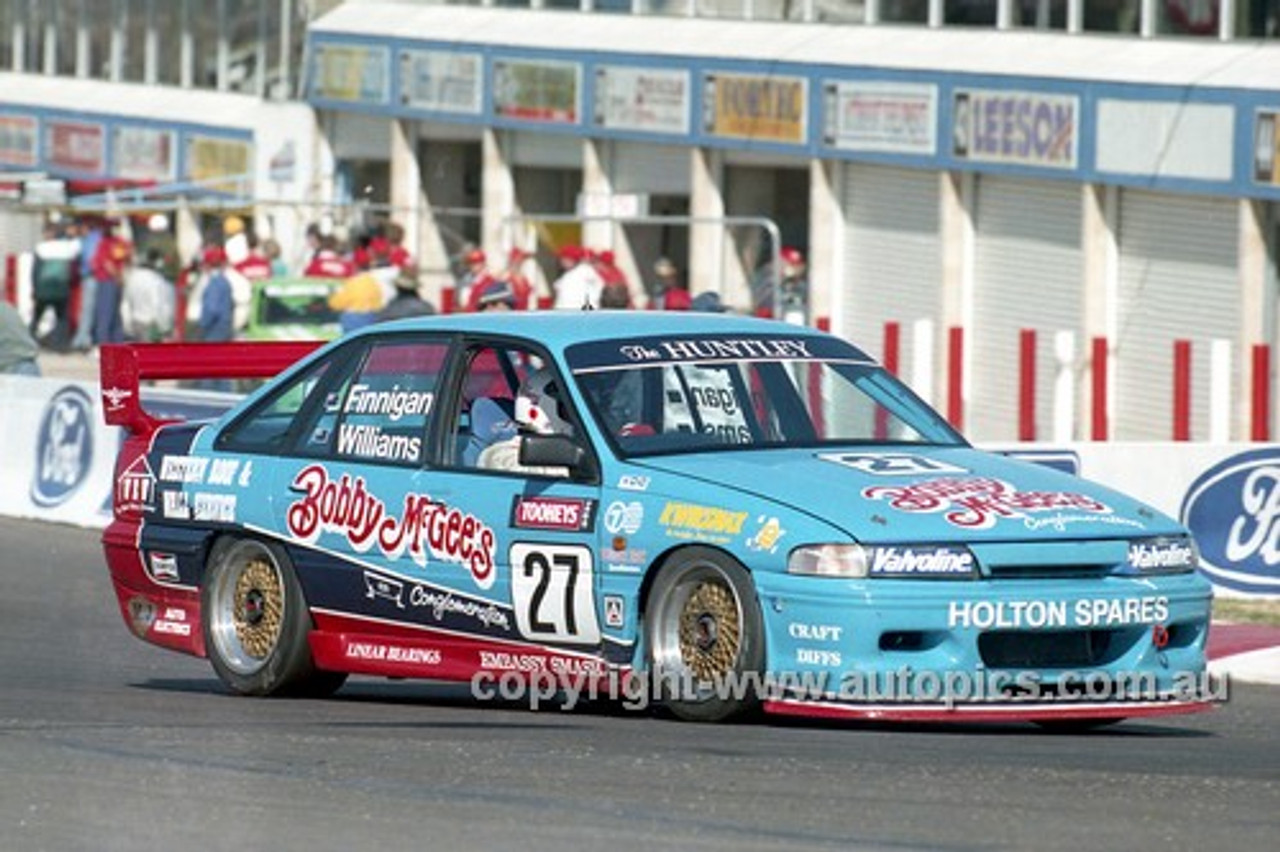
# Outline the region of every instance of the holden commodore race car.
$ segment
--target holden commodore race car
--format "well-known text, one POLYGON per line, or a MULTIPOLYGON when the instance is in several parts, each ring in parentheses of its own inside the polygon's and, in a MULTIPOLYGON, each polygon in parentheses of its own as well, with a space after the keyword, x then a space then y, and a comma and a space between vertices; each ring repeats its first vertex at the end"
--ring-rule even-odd
POLYGON ((901 720, 1021 720, 1079 725, 1208 709, 1213 697, 1204 677, 1211 594, 1187 529, 1135 499, 1056 470, 978 450, 882 366, 842 338, 783 323, 724 315, 624 312, 434 316, 373 326, 332 342, 102 347, 105 416, 128 431, 115 470, 114 519, 102 539, 121 614, 131 631, 149 643, 207 658, 230 691, 253 695, 332 693, 349 674, 470 681, 473 687, 548 684, 559 690, 618 688, 623 699, 644 692, 684 719, 719 720, 753 709, 782 714, 901 720), (277 376, 216 421, 161 423, 137 404, 140 379, 272 375, 277 376))

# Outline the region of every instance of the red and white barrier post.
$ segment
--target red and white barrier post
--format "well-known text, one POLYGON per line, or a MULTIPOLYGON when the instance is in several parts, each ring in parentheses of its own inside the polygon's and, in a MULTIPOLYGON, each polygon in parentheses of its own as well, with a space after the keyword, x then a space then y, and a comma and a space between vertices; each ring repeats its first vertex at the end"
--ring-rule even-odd
MULTIPOLYGON (((900 361, 901 330, 900 323, 892 320, 883 325, 882 363, 887 372, 895 377, 899 375, 900 361)), ((874 435, 877 440, 882 440, 888 438, 888 411, 878 406, 875 413, 874 435)))
POLYGON ((1018 434, 1020 441, 1035 441, 1037 436, 1037 429, 1035 408, 1036 398, 1036 353, 1037 335, 1034 329, 1021 329, 1019 336, 1019 400, 1018 409, 1019 413, 1018 434))
POLYGON ((1271 386, 1270 365, 1271 359, 1270 346, 1266 344, 1255 344, 1252 349, 1251 394, 1251 422, 1250 437, 1252 441, 1269 442, 1270 402, 1270 390, 1271 386))
POLYGON ((947 400, 947 420, 956 430, 963 430, 963 377, 964 327, 954 326, 948 329, 948 377, 947 400))
POLYGON ((1173 411, 1172 440, 1180 442, 1190 441, 1191 399, 1191 384, 1192 356, 1191 341, 1180 339, 1173 342, 1173 411))
POLYGON ((1108 423, 1109 419, 1108 406, 1108 342, 1106 337, 1094 337, 1091 341, 1092 366, 1091 371, 1091 439, 1095 441, 1106 441, 1108 437, 1108 423))
POLYGON ((3 299, 16 307, 18 302, 17 285, 17 255, 11 253, 5 256, 4 265, 4 282, 3 299))

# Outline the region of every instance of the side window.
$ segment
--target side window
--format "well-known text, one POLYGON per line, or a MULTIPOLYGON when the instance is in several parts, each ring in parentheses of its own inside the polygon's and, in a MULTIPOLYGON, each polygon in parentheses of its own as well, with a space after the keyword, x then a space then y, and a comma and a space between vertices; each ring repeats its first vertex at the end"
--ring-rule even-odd
POLYGON ((381 342, 370 347, 358 369, 328 390, 324 402, 299 438, 299 453, 306 455, 319 455, 344 460, 416 466, 422 464, 427 429, 435 408, 438 382, 448 349, 447 343, 398 340, 381 342))
POLYGON ((219 437, 218 444, 220 448, 251 452, 279 453, 284 447, 285 441, 296 417, 325 376, 332 362, 327 360, 317 364, 258 404, 250 414, 233 424, 219 437))
POLYGON ((455 422, 453 442, 455 464, 464 467, 480 467, 480 455, 488 447, 511 439, 518 433, 514 415, 514 405, 520 384, 531 369, 542 363, 538 358, 527 351, 507 348, 483 347, 472 351, 464 374, 458 416, 455 422))

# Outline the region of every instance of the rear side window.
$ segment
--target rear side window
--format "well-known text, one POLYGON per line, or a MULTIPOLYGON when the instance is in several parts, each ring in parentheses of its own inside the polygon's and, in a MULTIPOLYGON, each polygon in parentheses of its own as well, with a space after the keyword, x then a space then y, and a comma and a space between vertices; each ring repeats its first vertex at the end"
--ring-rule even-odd
POLYGON ((438 383, 449 347, 444 343, 400 340, 371 346, 357 369, 338 384, 330 387, 313 421, 300 436, 300 453, 351 461, 417 466, 422 463, 428 426, 435 411, 438 383))
POLYGON ((280 453, 285 447, 287 438, 296 418, 316 390, 324 384, 323 380, 333 362, 326 360, 318 363, 291 382, 276 391, 257 406, 255 410, 229 427, 219 438, 218 447, 227 449, 251 452, 280 453))

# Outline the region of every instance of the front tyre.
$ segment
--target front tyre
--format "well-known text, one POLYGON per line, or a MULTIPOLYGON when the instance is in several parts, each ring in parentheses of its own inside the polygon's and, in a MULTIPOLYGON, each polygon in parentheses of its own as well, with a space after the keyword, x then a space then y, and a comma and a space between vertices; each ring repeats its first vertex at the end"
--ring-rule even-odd
POLYGON ((645 619, 651 681, 664 705, 679 718, 695 721, 719 721, 749 712, 760 703, 756 682, 763 668, 765 655, 762 618, 751 576, 740 564, 720 552, 704 547, 691 547, 676 552, 659 571, 649 596, 645 619))
POLYGON ((209 658, 220 679, 234 692, 245 695, 327 695, 337 690, 345 680, 345 674, 316 670, 306 637, 312 625, 303 594, 288 556, 276 545, 248 538, 236 539, 216 547, 209 560, 201 592, 204 639, 209 658))

